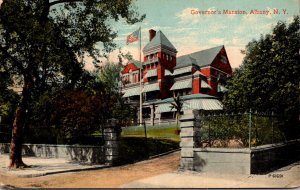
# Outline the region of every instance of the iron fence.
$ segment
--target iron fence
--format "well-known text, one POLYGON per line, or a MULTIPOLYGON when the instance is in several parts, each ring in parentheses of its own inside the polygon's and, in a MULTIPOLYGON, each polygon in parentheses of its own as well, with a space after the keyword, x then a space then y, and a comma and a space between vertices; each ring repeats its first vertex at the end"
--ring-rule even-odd
POLYGON ((249 148, 268 144, 272 144, 286 141, 287 140, 286 136, 284 132, 285 124, 285 120, 283 116, 277 115, 273 113, 261 113, 249 111, 250 112, 238 113, 210 112, 203 113, 201 119, 202 123, 202 127, 200 129, 200 144, 204 147, 218 147, 241 148, 249 148))

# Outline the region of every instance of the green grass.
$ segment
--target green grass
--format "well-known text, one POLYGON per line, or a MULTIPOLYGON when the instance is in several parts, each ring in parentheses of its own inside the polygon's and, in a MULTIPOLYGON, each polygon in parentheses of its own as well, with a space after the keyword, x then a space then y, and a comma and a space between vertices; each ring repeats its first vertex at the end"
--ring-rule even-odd
MULTIPOLYGON (((178 142, 180 141, 180 138, 177 129, 176 124, 172 124, 168 125, 164 125, 148 126, 146 127, 147 131, 147 137, 149 138, 162 139, 166 139, 178 142)), ((127 127, 122 129, 121 137, 145 137, 144 131, 144 127, 142 126, 136 126, 132 127, 127 127)))

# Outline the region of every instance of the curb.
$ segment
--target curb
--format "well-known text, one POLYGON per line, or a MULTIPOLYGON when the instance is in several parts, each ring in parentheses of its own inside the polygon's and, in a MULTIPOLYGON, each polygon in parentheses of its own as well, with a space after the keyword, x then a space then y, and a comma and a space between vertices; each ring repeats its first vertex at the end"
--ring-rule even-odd
POLYGON ((151 159, 157 158, 163 156, 176 152, 182 150, 180 148, 178 149, 172 150, 167 152, 152 156, 149 157, 148 160, 151 159))
POLYGON ((34 174, 17 174, 14 176, 25 178, 31 178, 44 176, 49 175, 64 173, 72 172, 87 171, 92 170, 103 169, 112 167, 113 166, 105 165, 103 166, 102 166, 90 168, 75 169, 65 170, 49 172, 34 174))

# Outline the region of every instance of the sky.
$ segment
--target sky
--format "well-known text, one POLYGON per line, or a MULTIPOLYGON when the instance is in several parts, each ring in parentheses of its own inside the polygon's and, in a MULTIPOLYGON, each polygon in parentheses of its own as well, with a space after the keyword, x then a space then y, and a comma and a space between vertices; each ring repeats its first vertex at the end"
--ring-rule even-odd
MULTIPOLYGON (((261 35, 269 33, 278 21, 291 22, 294 15, 299 15, 300 0, 135 0, 133 5, 140 14, 146 14, 146 18, 142 22, 131 25, 126 24, 122 19, 120 22, 112 22, 111 24, 114 30, 118 32, 118 36, 115 40, 117 48, 121 48, 124 53, 130 52, 135 60, 139 60, 138 46, 138 42, 126 45, 126 37, 140 27, 142 28, 142 48, 149 42, 149 29, 161 30, 176 48, 178 52, 177 56, 188 54, 197 51, 221 45, 224 45, 230 62, 233 68, 237 68, 242 62, 244 55, 240 53, 251 40, 255 39, 259 39, 261 35), (244 11, 248 14, 224 14, 224 10, 244 11), (256 10, 265 14, 250 14, 252 10, 256 10), (209 11, 216 14, 198 14, 204 11, 209 11), (278 10, 278 14, 274 14, 274 10, 278 10)), ((119 50, 115 50, 109 55, 109 60, 113 62, 119 61, 117 57, 119 50)), ((89 70, 93 68, 91 59, 87 58, 88 63, 85 68, 89 70)))
MULTIPOLYGON (((242 62, 244 56, 240 52, 248 43, 254 39, 259 39, 261 35, 268 34, 278 21, 291 22, 294 15, 299 15, 300 0, 206 0, 136 0, 134 5, 140 14, 147 14, 143 22, 130 25, 123 22, 113 23, 113 28, 118 32, 118 36, 115 40, 116 44, 124 52, 130 52, 135 59, 139 60, 138 47, 138 42, 126 45, 126 36, 133 32, 140 27, 142 28, 142 48, 149 42, 149 29, 161 30, 176 48, 178 52, 176 57, 197 51, 221 45, 224 45, 232 67, 237 68, 242 62), (223 11, 230 10, 243 12, 247 14, 229 14, 223 11), (208 14, 204 11, 209 11, 213 14, 208 14), (277 9, 279 14, 275 14, 277 9)), ((117 61, 117 51, 115 51, 109 56, 110 61, 117 61)))

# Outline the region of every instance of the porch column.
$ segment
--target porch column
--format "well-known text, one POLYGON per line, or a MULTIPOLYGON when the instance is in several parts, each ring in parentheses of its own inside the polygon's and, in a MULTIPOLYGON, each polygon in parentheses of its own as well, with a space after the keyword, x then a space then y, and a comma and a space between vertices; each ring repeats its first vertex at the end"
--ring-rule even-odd
POLYGON ((140 123, 140 110, 141 109, 137 108, 137 114, 136 112, 137 116, 137 123, 140 123))
POLYGON ((154 111, 154 105, 150 105, 151 115, 150 113, 151 126, 155 125, 154 124, 154 120, 155 116, 154 111))
POLYGON ((155 119, 158 119, 158 124, 160 124, 161 120, 161 113, 155 113, 155 119))

